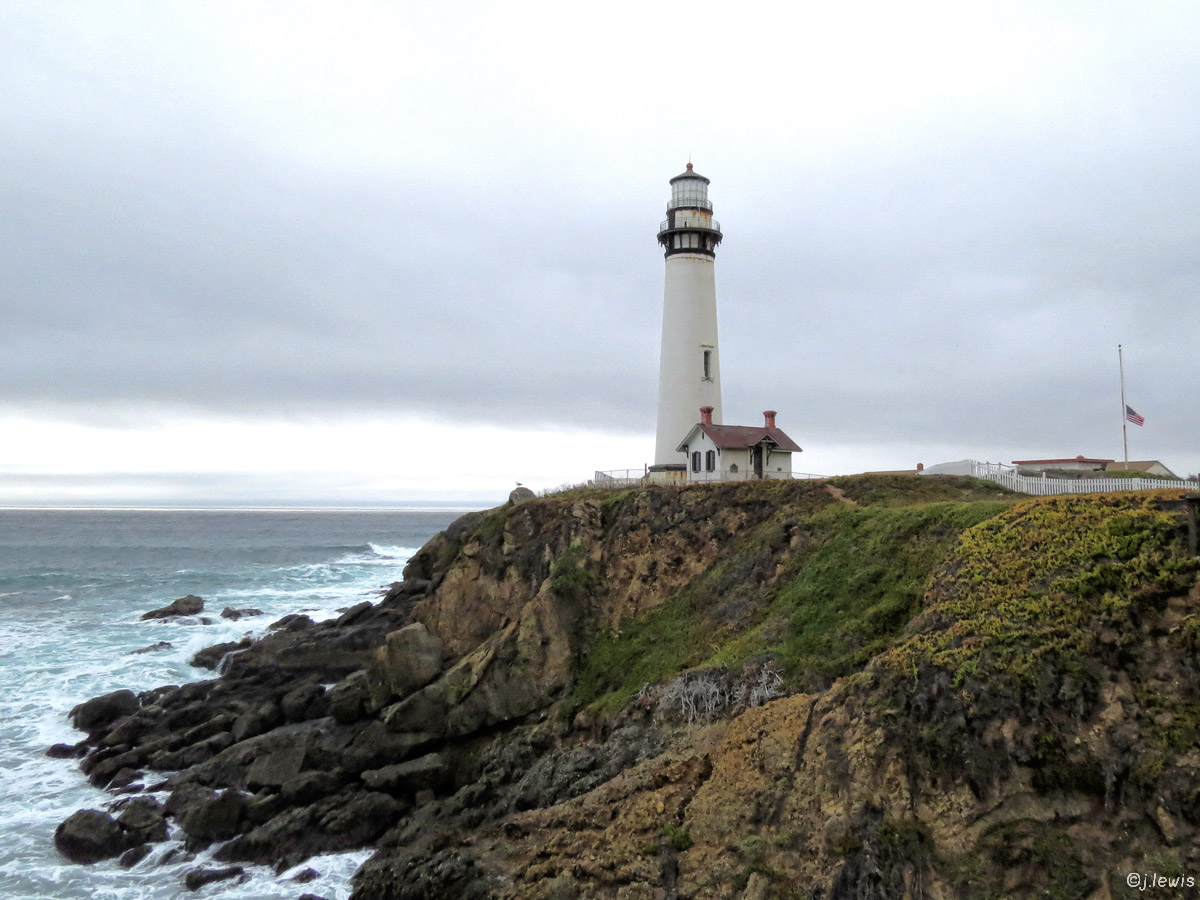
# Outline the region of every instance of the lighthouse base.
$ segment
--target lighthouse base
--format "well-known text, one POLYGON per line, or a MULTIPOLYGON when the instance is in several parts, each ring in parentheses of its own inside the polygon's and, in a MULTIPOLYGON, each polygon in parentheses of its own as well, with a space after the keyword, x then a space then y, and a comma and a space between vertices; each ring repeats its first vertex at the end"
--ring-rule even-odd
POLYGON ((657 464, 649 466, 646 477, 646 481, 652 484, 681 485, 687 483, 687 466, 683 463, 673 464, 657 464))

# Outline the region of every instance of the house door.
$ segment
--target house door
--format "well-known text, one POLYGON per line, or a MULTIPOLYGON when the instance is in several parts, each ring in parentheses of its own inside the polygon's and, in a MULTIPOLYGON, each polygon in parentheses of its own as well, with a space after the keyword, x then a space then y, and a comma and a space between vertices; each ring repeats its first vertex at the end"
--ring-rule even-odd
POLYGON ((753 474, 755 478, 761 479, 763 476, 763 450, 762 445, 751 447, 751 457, 753 474))

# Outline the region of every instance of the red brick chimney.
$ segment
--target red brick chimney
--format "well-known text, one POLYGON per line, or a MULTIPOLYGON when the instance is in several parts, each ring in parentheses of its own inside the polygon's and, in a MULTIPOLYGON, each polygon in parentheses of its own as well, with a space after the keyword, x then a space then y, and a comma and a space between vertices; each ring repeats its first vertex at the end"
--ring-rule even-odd
POLYGON ((710 425, 712 424, 712 414, 715 409, 711 406, 705 406, 700 408, 701 418, 701 424, 710 425))
POLYGON ((767 410, 763 413, 765 421, 765 428, 772 429, 776 428, 775 418, 778 412, 774 410, 767 410))

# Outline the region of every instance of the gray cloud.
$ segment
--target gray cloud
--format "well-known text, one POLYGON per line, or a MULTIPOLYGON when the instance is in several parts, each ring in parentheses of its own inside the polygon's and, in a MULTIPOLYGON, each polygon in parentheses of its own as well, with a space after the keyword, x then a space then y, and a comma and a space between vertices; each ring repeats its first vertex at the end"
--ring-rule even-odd
MULTIPOLYGON (((382 135, 419 145, 435 132, 478 137, 438 166, 402 158, 349 163, 282 140, 297 132, 326 147, 321 120, 278 125, 291 109, 251 114, 231 101, 230 73, 204 60, 178 33, 153 50, 154 21, 140 22, 126 60, 96 23, 56 21, 29 5, 0 45, 13 113, 0 122, 5 210, 0 226, 0 390, 8 408, 115 420, 172 409, 252 416, 422 411, 471 422, 594 425, 621 432, 652 428, 662 264, 653 236, 678 160, 658 148, 664 142, 695 151, 727 235, 717 263, 727 419, 752 421, 768 405, 796 424, 801 443, 919 441, 1025 447, 1030 454, 1113 453, 1117 424, 1116 343, 1128 347, 1130 401, 1154 426, 1153 456, 1183 456, 1200 469, 1200 431, 1188 401, 1198 390, 1200 183, 1193 157, 1200 135, 1200 66, 1182 37, 1196 15, 1180 5, 1131 28, 1116 13, 1062 7, 1073 58, 1034 60, 1048 71, 1045 89, 1014 100, 992 91, 894 111, 824 145, 787 106, 792 96, 824 86, 799 84, 774 87, 778 119, 749 132, 721 126, 740 119, 733 107, 697 105, 695 135, 669 115, 665 139, 608 119, 612 134, 596 138, 576 124, 547 120, 539 131, 513 106, 513 129, 504 132, 494 86, 444 96, 446 123, 408 111, 382 135)), ((358 141, 388 109, 349 110, 326 125, 354 124, 345 142, 358 141)), ((411 87, 427 111, 438 103, 435 74, 411 87)), ((736 84, 747 60, 730 60, 724 76, 736 84)))

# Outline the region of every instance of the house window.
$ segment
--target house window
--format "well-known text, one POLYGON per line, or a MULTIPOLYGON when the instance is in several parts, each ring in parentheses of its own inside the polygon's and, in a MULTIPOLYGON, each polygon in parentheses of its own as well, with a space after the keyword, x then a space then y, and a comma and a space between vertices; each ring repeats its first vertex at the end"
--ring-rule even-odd
POLYGON ((713 472, 716 468, 716 450, 706 450, 705 469, 708 472, 713 472))
POLYGON ((738 471, 738 467, 736 463, 732 463, 729 468, 730 473, 736 474, 738 471))
POLYGON ((702 367, 703 365, 703 378, 706 380, 712 380, 712 351, 706 348, 703 352, 702 367))
POLYGON ((701 455, 700 451, 694 451, 692 454, 692 471, 698 473, 701 469, 701 455))

